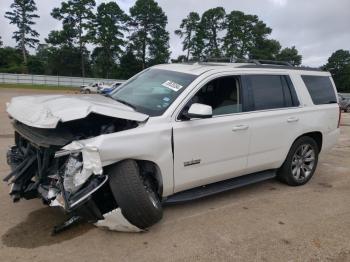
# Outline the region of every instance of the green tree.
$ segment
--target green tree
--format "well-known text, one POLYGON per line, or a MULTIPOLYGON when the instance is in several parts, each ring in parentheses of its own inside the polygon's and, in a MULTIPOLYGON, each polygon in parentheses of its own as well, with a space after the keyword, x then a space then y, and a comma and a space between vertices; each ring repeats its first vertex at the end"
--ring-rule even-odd
POLYGON ((201 18, 201 24, 200 33, 204 40, 205 44, 205 52, 207 56, 214 57, 222 57, 221 47, 221 43, 222 39, 219 36, 220 31, 224 29, 225 13, 225 9, 222 7, 217 7, 208 10, 204 12, 201 18))
POLYGON ((184 19, 183 19, 181 24, 180 25, 180 29, 176 30, 175 33, 177 35, 181 38, 184 38, 183 43, 182 41, 183 47, 183 51, 187 50, 186 61, 190 60, 189 59, 190 54, 194 52, 195 48, 196 33, 198 32, 199 28, 200 17, 198 13, 194 12, 192 12, 184 19))
POLYGON ((142 68, 139 60, 137 60, 136 56, 135 56, 130 48, 127 48, 127 50, 124 55, 120 58, 120 66, 118 72, 118 77, 122 79, 128 79, 142 70, 142 68))
POLYGON ((0 37, 0 46, 1 48, 3 44, 1 36, 0 37))
POLYGON ((81 74, 84 78, 85 74, 86 48, 85 44, 91 41, 91 35, 86 32, 90 32, 91 20, 94 18, 93 9, 96 5, 95 0, 70 0, 66 2, 62 2, 60 8, 54 8, 51 14, 55 19, 62 21, 65 32, 57 32, 56 35, 58 38, 60 34, 64 34, 69 32, 72 39, 77 41, 80 54, 81 66, 81 74))
POLYGON ((167 22, 167 17, 159 5, 153 0, 137 0, 134 6, 130 8, 131 21, 129 25, 132 31, 133 31, 129 39, 131 43, 131 46, 135 53, 137 59, 141 61, 142 68, 144 68, 148 65, 159 63, 164 63, 168 62, 170 54, 169 49, 169 34, 165 29, 167 22))
POLYGON ((193 58, 193 60, 197 60, 198 61, 204 58, 205 56, 204 52, 205 46, 205 40, 204 42, 205 36, 205 32, 204 32, 202 24, 200 23, 198 27, 195 35, 193 38, 193 46, 191 54, 193 58))
POLYGON ((34 12, 38 11, 34 0, 15 0, 10 6, 12 10, 5 13, 5 18, 10 19, 10 24, 15 24, 19 30, 13 32, 13 38, 17 43, 17 47, 21 50, 24 64, 24 68, 26 68, 27 62, 27 47, 34 48, 39 42, 38 38, 39 36, 38 32, 33 29, 32 26, 35 25, 34 19, 40 17, 34 12))
POLYGON ((281 44, 276 40, 270 39, 259 39, 256 43, 254 47, 252 49, 249 54, 249 58, 252 59, 273 60, 277 60, 277 57, 280 52, 281 48, 281 44))
POLYGON ((24 69, 23 68, 23 60, 21 52, 21 50, 11 47, 3 47, 5 48, 0 48, 0 71, 6 73, 22 73, 24 69))
POLYGON ((57 47, 74 47, 74 42, 76 35, 76 29, 72 28, 70 24, 63 24, 63 26, 62 30, 55 30, 51 31, 45 41, 52 46, 57 47))
POLYGON ((188 61, 188 60, 187 56, 183 55, 179 55, 176 59, 171 59, 171 62, 174 63, 183 63, 188 61))
POLYGON ((327 64, 323 67, 324 69, 329 71, 332 75, 338 90, 343 91, 350 92, 350 52, 347 50, 342 50, 342 49, 334 52, 328 59, 328 60, 327 64))
POLYGON ((122 48, 125 44, 124 33, 128 31, 126 24, 129 19, 128 17, 115 2, 110 2, 108 3, 103 3, 98 6, 96 15, 92 23, 91 32, 93 37, 93 41, 97 46, 92 55, 95 61, 95 68, 103 74, 100 76, 106 76, 110 77, 112 69, 116 66, 115 61, 119 59, 123 51, 122 48))
POLYGON ((235 57, 240 59, 247 58, 254 48, 258 45, 269 44, 264 41, 268 35, 272 33, 272 29, 268 27, 263 21, 259 20, 258 16, 254 15, 247 15, 240 11, 233 11, 226 16, 225 28, 227 32, 224 38, 224 45, 223 45, 226 55, 231 57, 235 57))
POLYGON ((302 61, 302 57, 298 52, 298 51, 295 47, 295 46, 290 47, 292 48, 286 48, 282 49, 280 53, 276 56, 276 59, 280 61, 285 61, 295 66, 297 66, 301 65, 302 61))

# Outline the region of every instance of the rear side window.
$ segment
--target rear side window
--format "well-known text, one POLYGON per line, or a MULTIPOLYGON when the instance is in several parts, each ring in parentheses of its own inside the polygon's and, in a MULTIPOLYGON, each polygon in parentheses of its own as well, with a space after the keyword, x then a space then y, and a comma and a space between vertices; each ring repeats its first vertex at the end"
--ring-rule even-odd
POLYGON ((247 83, 249 87, 251 95, 250 99, 252 104, 249 110, 263 110, 290 107, 299 105, 294 88, 288 76, 280 75, 246 75, 247 83))
POLYGON ((301 76, 309 92, 313 102, 316 105, 333 103, 337 103, 336 95, 331 81, 329 76, 317 76, 303 75, 301 76))

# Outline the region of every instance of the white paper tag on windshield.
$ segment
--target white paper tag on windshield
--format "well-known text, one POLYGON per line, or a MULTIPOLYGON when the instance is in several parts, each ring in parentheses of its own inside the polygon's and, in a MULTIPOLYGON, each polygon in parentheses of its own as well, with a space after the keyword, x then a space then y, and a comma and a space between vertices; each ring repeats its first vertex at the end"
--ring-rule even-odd
POLYGON ((161 85, 168 88, 176 92, 180 90, 182 87, 183 89, 183 86, 172 81, 169 80, 165 82, 161 85))

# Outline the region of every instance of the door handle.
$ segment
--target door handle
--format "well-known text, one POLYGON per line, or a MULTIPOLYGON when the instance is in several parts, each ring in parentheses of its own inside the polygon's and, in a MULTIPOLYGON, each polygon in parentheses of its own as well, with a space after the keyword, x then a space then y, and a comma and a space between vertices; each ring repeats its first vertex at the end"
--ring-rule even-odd
POLYGON ((287 122, 292 123, 290 122, 295 122, 299 121, 299 118, 295 117, 289 117, 287 120, 287 122))
POLYGON ((250 127, 247 125, 236 125, 238 126, 234 126, 232 130, 233 131, 246 130, 250 127))

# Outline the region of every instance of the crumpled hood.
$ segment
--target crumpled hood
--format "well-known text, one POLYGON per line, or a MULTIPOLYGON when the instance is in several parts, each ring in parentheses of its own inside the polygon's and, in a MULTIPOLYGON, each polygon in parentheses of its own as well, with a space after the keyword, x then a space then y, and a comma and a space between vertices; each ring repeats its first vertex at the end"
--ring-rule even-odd
POLYGON ((147 120, 149 116, 135 111, 131 108, 110 98, 98 95, 36 95, 32 96, 21 96, 12 98, 11 102, 7 104, 7 113, 13 118, 27 125, 40 128, 55 128, 60 121, 65 122, 73 120, 80 119, 87 117, 90 113, 94 113, 117 118, 132 120, 140 122, 147 120))

